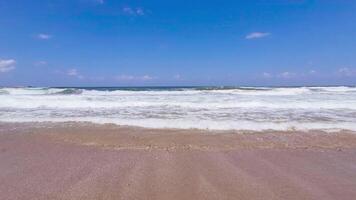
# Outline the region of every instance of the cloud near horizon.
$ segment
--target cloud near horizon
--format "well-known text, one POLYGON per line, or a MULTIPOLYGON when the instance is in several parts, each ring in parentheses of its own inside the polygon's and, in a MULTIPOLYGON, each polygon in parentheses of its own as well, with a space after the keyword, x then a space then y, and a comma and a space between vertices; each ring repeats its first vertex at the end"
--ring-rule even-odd
POLYGON ((115 79, 119 81, 135 81, 133 80, 140 81, 149 81, 154 79, 156 78, 149 75, 138 76, 128 75, 118 75, 120 76, 116 76, 115 79))
POLYGON ((4 60, 6 59, 0 59, 0 73, 3 73, 8 72, 15 69, 15 67, 16 61, 13 59, 4 60))
POLYGON ((267 72, 265 72, 261 75, 265 78, 272 78, 273 76, 273 75, 267 72))
POLYGON ((285 71, 287 72, 283 72, 278 75, 278 77, 285 79, 288 79, 296 76, 297 74, 296 73, 285 71))
POLYGON ((67 72, 67 75, 70 76, 75 77, 79 79, 83 79, 85 77, 79 73, 77 69, 73 68, 71 70, 70 68, 67 72))
POLYGON ((273 78, 282 79, 300 78, 313 77, 317 77, 315 76, 322 77, 336 77, 334 78, 341 77, 356 77, 356 69, 354 68, 343 67, 343 68, 336 69, 328 72, 323 73, 316 70, 315 69, 307 70, 304 72, 299 72, 299 73, 288 71, 272 73, 270 72, 264 72, 260 74, 260 77, 267 79, 273 78))
POLYGON ((37 38, 41 40, 48 40, 52 38, 52 35, 47 34, 43 33, 41 33, 37 35, 37 38))
POLYGON ((253 32, 245 36, 245 39, 251 40, 252 39, 257 39, 266 37, 270 35, 270 33, 266 32, 253 32))
POLYGON ((338 74, 342 76, 351 77, 356 76, 356 70, 354 69, 353 69, 346 67, 342 67, 344 68, 340 68, 338 71, 338 74))
MULTIPOLYGON (((264 78, 268 79, 272 78, 287 79, 299 77, 304 75, 306 74, 298 74, 294 72, 285 71, 283 72, 274 74, 272 73, 267 72, 263 72, 261 76, 264 78)), ((313 73, 310 73, 309 71, 309 75, 311 75, 315 73, 317 73, 313 70, 312 69, 313 73)))

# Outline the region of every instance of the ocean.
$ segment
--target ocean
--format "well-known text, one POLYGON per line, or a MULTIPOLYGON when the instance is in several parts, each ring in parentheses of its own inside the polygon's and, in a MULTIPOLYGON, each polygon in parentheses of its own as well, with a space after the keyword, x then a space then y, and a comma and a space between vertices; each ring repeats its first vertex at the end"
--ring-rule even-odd
POLYGON ((16 88, 0 87, 0 122, 90 122, 103 124, 108 123, 153 128, 201 129, 218 130, 244 130, 257 131, 274 130, 278 131, 299 130, 338 130, 342 129, 356 131, 356 87, 339 86, 337 87, 119 87, 115 87, 49 88, 30 87, 16 88))

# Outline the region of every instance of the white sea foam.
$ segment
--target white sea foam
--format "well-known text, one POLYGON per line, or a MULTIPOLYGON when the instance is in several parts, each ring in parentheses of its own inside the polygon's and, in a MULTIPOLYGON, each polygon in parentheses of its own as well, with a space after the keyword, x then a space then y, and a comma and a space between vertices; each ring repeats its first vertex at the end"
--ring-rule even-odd
POLYGON ((251 87, 229 88, 130 88, 123 89, 117 88, 84 88, 80 89, 74 88, 0 88, 0 121, 86 121, 98 123, 113 123, 121 125, 129 125, 156 128, 189 128, 227 130, 233 129, 238 130, 280 130, 341 129, 356 130, 356 87, 307 87, 285 88, 251 87))

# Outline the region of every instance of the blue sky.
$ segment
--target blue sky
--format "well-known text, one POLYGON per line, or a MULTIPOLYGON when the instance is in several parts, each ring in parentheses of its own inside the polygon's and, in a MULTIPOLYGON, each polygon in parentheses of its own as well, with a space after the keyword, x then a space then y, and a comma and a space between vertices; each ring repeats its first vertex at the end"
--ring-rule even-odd
POLYGON ((42 86, 139 86, 180 85, 356 85, 356 1, 346 0, 227 0, 223 1, 211 0, 198 1, 166 0, 127 1, 115 0, 1 0, 0 5, 0 85, 11 86, 27 85, 42 86))

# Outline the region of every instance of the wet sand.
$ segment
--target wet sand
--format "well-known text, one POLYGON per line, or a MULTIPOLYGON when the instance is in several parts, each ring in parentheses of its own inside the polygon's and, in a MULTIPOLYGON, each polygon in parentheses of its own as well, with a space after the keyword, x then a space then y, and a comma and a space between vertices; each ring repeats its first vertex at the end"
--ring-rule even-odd
POLYGON ((23 123, 21 124, 0 124, 0 199, 12 200, 17 199, 31 200, 36 199, 81 199, 85 200, 100 199, 251 199, 354 199, 356 195, 356 133, 344 131, 329 133, 317 131, 305 132, 279 132, 267 131, 262 133, 244 132, 219 132, 192 130, 160 130, 79 123, 23 123))

